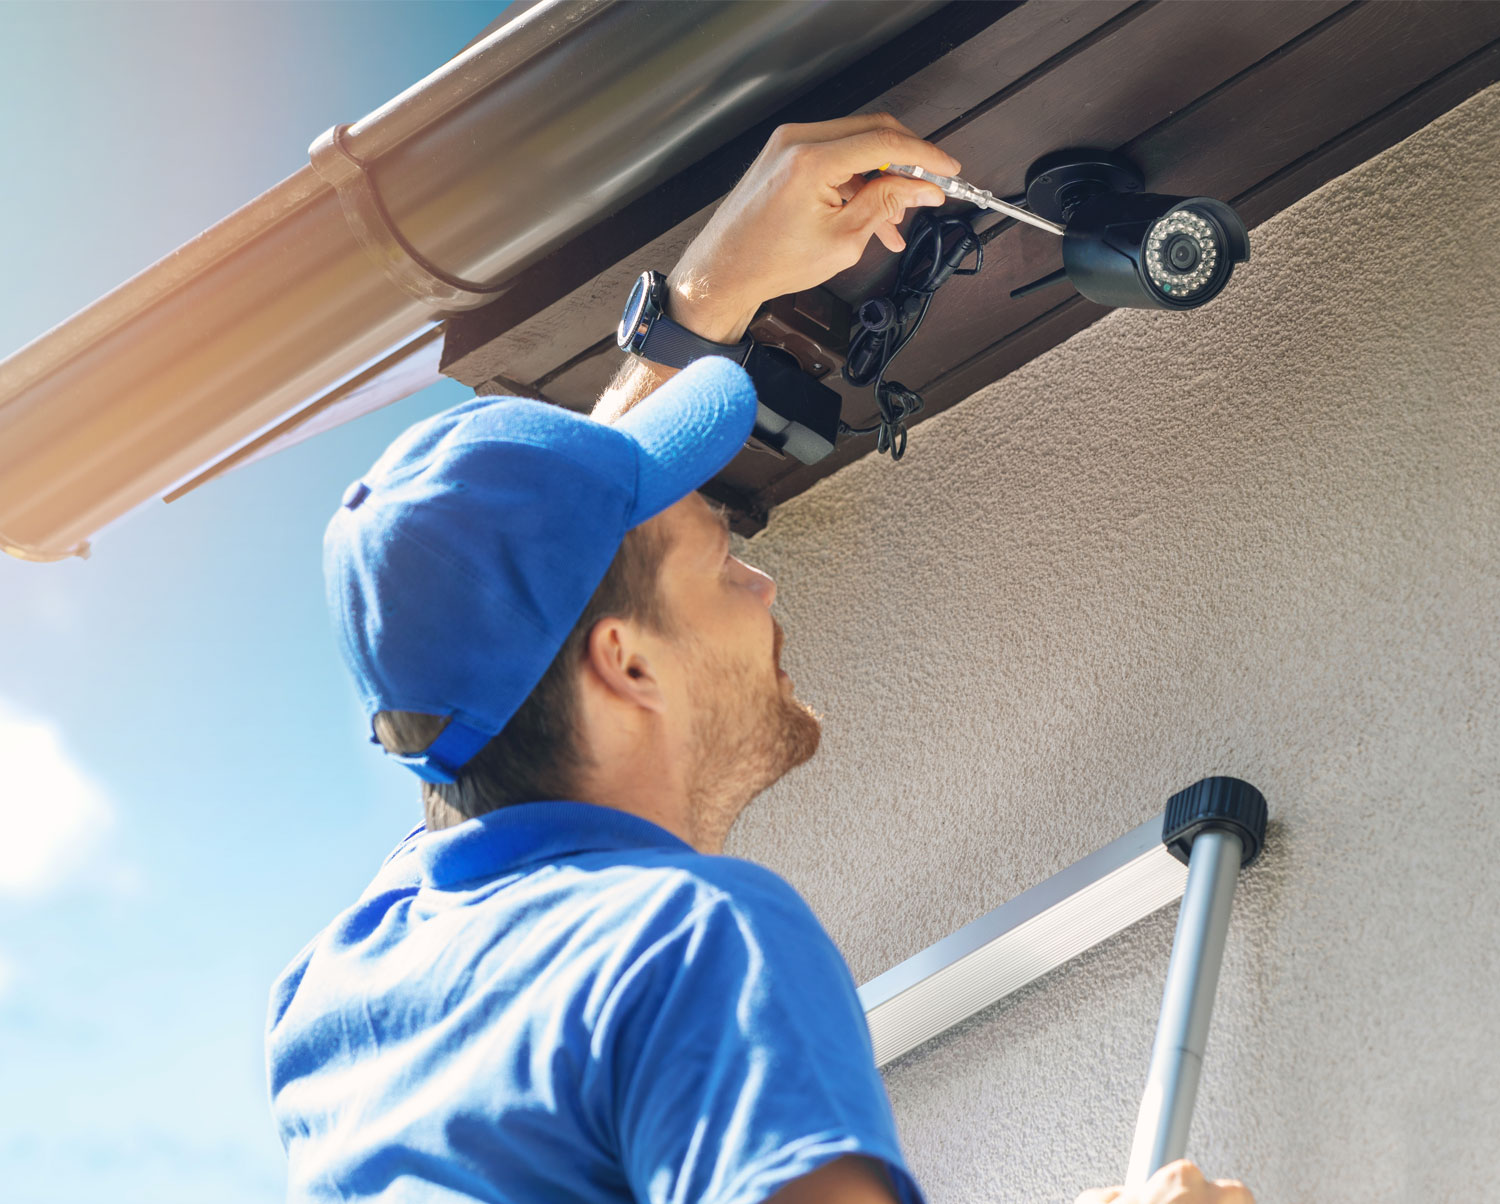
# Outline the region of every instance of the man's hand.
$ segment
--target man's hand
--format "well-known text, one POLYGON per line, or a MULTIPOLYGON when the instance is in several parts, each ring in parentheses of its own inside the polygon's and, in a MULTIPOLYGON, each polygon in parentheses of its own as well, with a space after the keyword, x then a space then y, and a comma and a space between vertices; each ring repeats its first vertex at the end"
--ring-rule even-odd
POLYGON ((876 113, 812 124, 781 125, 669 274, 669 312, 674 321, 717 342, 737 342, 762 302, 817 286, 859 261, 872 235, 893 252, 905 248, 897 227, 909 208, 942 204, 946 198, 935 184, 890 175, 866 179, 865 174, 893 162, 919 165, 939 174, 957 174, 960 163, 888 114, 876 113))
POLYGON ((1244 1184, 1233 1180, 1207 1180, 1196 1165, 1186 1160, 1178 1160, 1161 1168, 1139 1189, 1130 1192, 1118 1187, 1085 1191, 1077 1199, 1076 1204, 1254 1204, 1253 1197, 1244 1184))

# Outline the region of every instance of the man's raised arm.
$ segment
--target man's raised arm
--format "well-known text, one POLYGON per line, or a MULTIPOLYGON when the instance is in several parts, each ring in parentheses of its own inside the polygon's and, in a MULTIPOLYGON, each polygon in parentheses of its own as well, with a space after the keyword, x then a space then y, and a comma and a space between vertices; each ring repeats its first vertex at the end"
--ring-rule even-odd
MULTIPOLYGON (((946 198, 935 185, 902 177, 864 175, 894 161, 917 164, 940 174, 956 174, 962 166, 944 151, 917 136, 889 114, 875 113, 812 124, 777 127, 762 151, 690 245, 668 277, 667 317, 690 331, 714 342, 733 343, 741 339, 760 305, 773 298, 815 287, 858 262, 872 235, 894 253, 905 246, 897 227, 910 207, 941 204, 946 198)), ((591 412, 598 421, 612 422, 676 372, 631 355, 591 412)))

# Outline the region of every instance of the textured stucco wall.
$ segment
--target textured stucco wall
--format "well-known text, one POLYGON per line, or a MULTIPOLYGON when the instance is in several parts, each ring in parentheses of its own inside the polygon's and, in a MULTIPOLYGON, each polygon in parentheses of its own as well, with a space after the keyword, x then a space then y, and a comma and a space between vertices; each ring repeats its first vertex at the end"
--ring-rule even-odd
MULTIPOLYGON (((725 851, 771 864, 806 894, 863 982, 1159 811, 1169 793, 1211 772, 1243 776, 1264 790, 1274 815, 1267 853, 1240 884, 1190 1149, 1210 1174, 1242 1176, 1268 1202, 1500 1199, 1500 687, 1500 87, 1490 89, 1252 232, 1253 258, 1219 300, 1188 316, 1124 310, 914 431, 901 464, 870 456, 780 508, 743 554, 778 577, 788 671, 826 719, 823 750, 745 812, 725 851)), ((1057 1201, 1123 1176, 1176 917, 1175 905, 886 1068, 904 1148, 934 1204, 1057 1201)))

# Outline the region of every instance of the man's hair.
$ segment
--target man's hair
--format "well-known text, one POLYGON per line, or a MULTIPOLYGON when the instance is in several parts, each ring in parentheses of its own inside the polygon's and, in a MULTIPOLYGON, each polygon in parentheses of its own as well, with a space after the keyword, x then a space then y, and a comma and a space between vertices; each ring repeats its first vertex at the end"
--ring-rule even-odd
MULTIPOLYGON (((572 797, 579 773, 593 764, 579 742, 577 669, 585 654, 587 636, 598 621, 611 616, 637 621, 657 632, 666 633, 670 627, 658 592, 658 580, 667 542, 664 534, 649 523, 628 530, 606 573, 540 681, 505 726, 458 773, 454 784, 422 782, 422 794, 428 827, 443 827, 442 817, 454 810, 467 819, 515 803, 572 797)), ((405 711, 381 711, 374 716, 374 733, 386 750, 399 754, 419 753, 427 748, 448 723, 448 717, 405 711)))

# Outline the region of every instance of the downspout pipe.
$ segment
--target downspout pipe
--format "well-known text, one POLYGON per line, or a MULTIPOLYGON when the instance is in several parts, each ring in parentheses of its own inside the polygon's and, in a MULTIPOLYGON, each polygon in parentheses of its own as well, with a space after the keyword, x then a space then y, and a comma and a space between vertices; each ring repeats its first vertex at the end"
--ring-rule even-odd
POLYGON ((325 393, 422 339, 448 312, 488 300, 521 270, 937 9, 943 0, 844 0, 836 5, 730 0, 689 4, 551 0, 507 23, 365 118, 319 139, 329 175, 328 146, 360 165, 361 177, 337 186, 309 165, 0 364, 0 548, 25 559, 50 560, 87 553, 88 540, 108 524, 216 463, 325 393))

